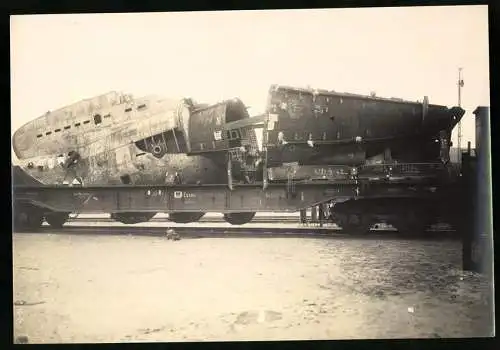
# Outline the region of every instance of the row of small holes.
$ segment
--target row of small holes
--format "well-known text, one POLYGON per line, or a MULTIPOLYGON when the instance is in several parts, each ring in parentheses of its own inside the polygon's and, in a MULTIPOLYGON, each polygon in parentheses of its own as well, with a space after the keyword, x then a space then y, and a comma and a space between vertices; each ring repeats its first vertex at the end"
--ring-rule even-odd
MULTIPOLYGON (((71 128, 70 124, 69 126, 64 126, 64 130, 67 130, 71 128)), ((52 131, 49 131, 44 134, 48 136, 52 134, 52 131)), ((81 124, 81 122, 77 122, 79 123, 75 123, 75 127, 79 127, 81 124)), ((102 118, 110 118, 111 116, 109 113, 102 118)), ((90 122, 90 120, 86 120, 82 123, 85 124, 91 123, 90 122)), ((43 135, 43 134, 39 134, 38 133, 37 138, 41 138, 43 135)), ((62 130, 60 129, 55 129, 54 132, 59 132, 62 130)), ((96 123, 96 125, 101 123, 101 121, 100 121, 96 123)), ((98 116, 97 114, 96 116, 98 116)))
MULTIPOLYGON (((146 107, 145 103, 137 107, 138 110, 146 107)), ((129 108, 125 109, 125 112, 129 112, 133 109, 132 108, 129 108)), ((81 125, 80 121, 79 123, 75 123, 75 127, 79 127, 81 125)), ((65 126, 64 129, 66 130, 70 129, 71 126, 65 126)), ((85 124, 91 123, 89 122, 91 121, 87 120, 82 123, 85 124)), ((45 132, 47 136, 51 134, 52 133, 50 130, 49 132, 45 132)), ((103 117, 105 118, 109 118, 110 116, 110 114, 108 114, 103 117)), ((38 134, 37 137, 39 138, 43 136, 43 134, 38 134)), ((56 129, 55 132, 57 132, 61 131, 61 129, 56 129)), ((98 123, 96 123, 96 125, 102 123, 100 122, 98 123)))
MULTIPOLYGON (((146 104, 142 104, 138 106, 137 109, 138 110, 142 109, 146 107, 146 104)), ((130 108, 126 108, 125 111, 125 112, 129 112, 132 111, 132 107, 128 107, 130 108)))

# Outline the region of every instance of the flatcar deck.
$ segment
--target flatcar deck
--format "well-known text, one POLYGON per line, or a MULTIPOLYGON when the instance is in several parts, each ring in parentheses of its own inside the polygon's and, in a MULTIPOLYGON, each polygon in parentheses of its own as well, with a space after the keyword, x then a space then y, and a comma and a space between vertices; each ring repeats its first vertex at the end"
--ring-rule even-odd
POLYGON ((182 185, 136 186, 125 185, 81 187, 20 185, 14 186, 14 197, 16 201, 55 211, 87 213, 118 212, 132 211, 137 212, 192 212, 205 211, 222 212, 240 212, 297 211, 333 200, 386 197, 423 197, 436 196, 436 188, 430 184, 418 184, 402 181, 371 184, 367 182, 355 181, 326 181, 313 183, 304 182, 277 184, 269 184, 265 190, 261 183, 236 185, 232 190, 226 185, 182 185))

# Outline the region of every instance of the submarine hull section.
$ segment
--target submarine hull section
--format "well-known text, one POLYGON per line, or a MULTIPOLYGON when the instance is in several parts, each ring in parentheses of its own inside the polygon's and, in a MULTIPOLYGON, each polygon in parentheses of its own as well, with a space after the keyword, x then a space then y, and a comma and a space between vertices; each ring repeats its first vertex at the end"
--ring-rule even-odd
POLYGON ((108 154, 97 155, 89 158, 82 158, 75 164, 68 168, 63 161, 59 163, 52 157, 41 157, 37 159, 31 159, 21 166, 22 170, 30 177, 43 185, 78 185, 82 186, 105 185, 119 185, 123 184, 138 185, 148 184, 153 185, 174 184, 176 180, 176 172, 182 183, 190 184, 205 183, 220 183, 221 176, 225 176, 224 165, 224 157, 209 157, 200 155, 190 156, 183 154, 166 154, 159 159, 151 154, 145 153, 133 145, 128 145, 119 148, 108 154))
MULTIPOLYGON (((100 109, 93 103, 91 109, 87 100, 39 118, 19 129, 13 137, 13 146, 20 160, 19 170, 28 178, 43 185, 59 185, 86 186, 190 184, 213 184, 225 182, 227 178, 226 166, 227 148, 242 146, 243 141, 222 139, 214 141, 214 133, 227 123, 250 117, 245 106, 239 99, 228 100, 212 105, 197 104, 190 99, 177 100, 153 98, 144 98, 136 100, 116 101, 100 109), (94 114, 93 121, 89 119, 87 112, 94 114)), ((123 223, 130 224, 148 221, 155 213, 112 213, 112 218, 123 223)), ((175 213, 170 216, 173 221, 184 223, 199 220, 204 213, 175 213)), ((53 220, 53 215, 50 221, 60 226, 61 220, 53 220)))
POLYGON ((356 163, 358 156, 351 157, 352 152, 359 153, 359 147, 368 154, 376 152, 380 145, 391 148, 393 155, 400 154, 405 155, 421 151, 421 155, 413 154, 412 158, 422 160, 435 157, 428 153, 427 143, 432 142, 439 142, 443 132, 447 135, 449 145, 450 132, 466 112, 458 107, 449 108, 445 106, 429 104, 426 97, 422 103, 392 98, 382 98, 344 93, 279 86, 271 86, 268 96, 267 112, 269 116, 268 129, 268 166, 273 167, 288 162, 298 162, 303 165, 326 164, 337 164, 342 162, 343 158, 349 163, 356 163))

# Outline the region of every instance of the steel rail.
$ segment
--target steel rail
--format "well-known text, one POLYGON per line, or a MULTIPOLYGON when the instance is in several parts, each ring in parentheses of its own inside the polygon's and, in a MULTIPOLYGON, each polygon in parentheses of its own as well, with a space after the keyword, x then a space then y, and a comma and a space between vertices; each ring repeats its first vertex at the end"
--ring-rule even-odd
MULTIPOLYGON (((278 237, 313 238, 342 238, 371 239, 375 238, 380 239, 418 240, 427 239, 432 240, 455 239, 459 239, 458 235, 453 231, 446 231, 442 232, 430 231, 423 232, 410 235, 402 235, 397 231, 377 230, 373 230, 364 234, 354 234, 329 227, 297 227, 293 228, 287 227, 278 228, 274 227, 246 227, 242 226, 234 227, 201 227, 178 226, 171 228, 182 238, 221 238, 225 237, 232 238, 274 238, 278 237)), ((44 226, 35 232, 15 232, 14 234, 34 233, 36 234, 91 235, 136 236, 165 237, 166 240, 168 226, 155 226, 151 227, 143 226, 66 226, 61 229, 54 229, 48 226, 44 226)))
MULTIPOLYGON (((300 219, 297 215, 297 217, 254 217, 250 223, 300 223, 300 219)), ((85 217, 83 218, 78 217, 74 218, 70 218, 67 222, 114 222, 115 220, 108 218, 104 218, 98 217, 94 218, 90 217, 85 217)), ((226 221, 221 217, 204 217, 197 221, 199 223, 222 223, 226 221)), ((171 222, 168 218, 152 218, 147 222, 171 222)))
MULTIPOLYGON (((255 216, 249 224, 275 224, 279 223, 286 224, 295 224, 307 227, 312 227, 321 225, 318 220, 312 222, 309 220, 305 223, 300 223, 300 216, 273 216, 261 217, 255 216)), ((113 223, 117 221, 110 218, 102 217, 76 217, 68 220, 68 223, 113 223)), ((195 223, 190 224, 200 224, 207 223, 205 224, 215 223, 219 224, 226 223, 222 217, 204 217, 195 223)), ((448 224, 438 222, 435 224, 431 225, 431 231, 455 231, 450 229, 448 224)), ((177 225, 176 223, 172 222, 166 217, 156 217, 158 218, 153 218, 148 221, 150 223, 169 223, 177 225)), ((326 219, 323 223, 325 229, 340 229, 337 225, 326 219)), ((386 226, 382 224, 377 224, 383 229, 386 226)))

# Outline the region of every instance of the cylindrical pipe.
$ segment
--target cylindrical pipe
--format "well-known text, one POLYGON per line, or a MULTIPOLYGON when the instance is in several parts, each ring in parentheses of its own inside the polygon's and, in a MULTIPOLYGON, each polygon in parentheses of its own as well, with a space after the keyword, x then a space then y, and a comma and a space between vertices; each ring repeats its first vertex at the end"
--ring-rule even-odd
MULTIPOLYGON (((484 107, 480 106, 473 112, 476 116, 476 157, 477 161, 476 171, 477 175, 476 182, 476 205, 473 246, 473 252, 472 259, 475 260, 477 271, 487 276, 489 280, 489 289, 487 298, 489 303, 489 311, 490 325, 494 325, 493 302, 493 259, 494 255, 493 248, 493 229, 492 196, 491 161, 491 147, 490 118, 489 107, 484 107)), ((492 327, 489 332, 493 333, 492 327)))
POLYGON ((478 251, 476 264, 478 264, 479 271, 489 274, 492 272, 492 258, 493 254, 492 231, 492 194, 491 171, 491 152, 490 129, 489 108, 485 107, 479 107, 473 112, 476 116, 476 152, 477 166, 476 171, 477 175, 476 184, 476 198, 475 229, 476 234, 474 240, 478 247, 478 251))

